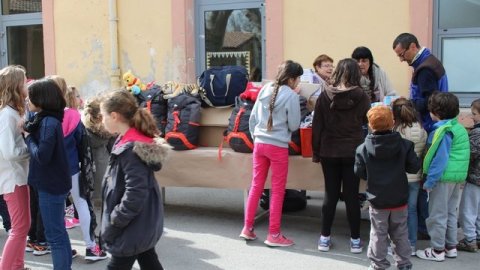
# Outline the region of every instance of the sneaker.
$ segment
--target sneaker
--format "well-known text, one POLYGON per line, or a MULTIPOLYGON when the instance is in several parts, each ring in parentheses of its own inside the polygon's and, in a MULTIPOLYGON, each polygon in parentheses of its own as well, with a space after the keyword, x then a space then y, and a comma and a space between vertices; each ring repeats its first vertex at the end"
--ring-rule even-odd
POLYGON ((432 247, 428 248, 424 249, 426 250, 417 250, 416 252, 416 256, 421 259, 434 261, 441 262, 445 260, 445 252, 443 251, 439 253, 435 252, 432 247))
POLYGON ((65 216, 70 218, 74 218, 74 208, 72 203, 70 206, 69 204, 69 206, 65 208, 65 216))
POLYGON ((388 246, 387 249, 387 253, 389 256, 393 256, 393 250, 391 246, 388 246))
POLYGON ((450 258, 456 258, 457 256, 457 248, 455 247, 451 248, 445 248, 445 257, 450 258))
POLYGON ((320 236, 318 243, 318 250, 324 252, 328 252, 331 246, 331 241, 330 237, 320 236))
POLYGON ((25 249, 26 252, 33 252, 34 250, 35 241, 27 240, 26 246, 25 249))
POLYGON ((238 236, 245 239, 249 241, 254 240, 257 238, 253 228, 250 230, 245 227, 242 230, 240 235, 238 236))
POLYGON ((361 238, 356 239, 352 239, 351 237, 350 242, 350 249, 351 253, 357 254, 362 252, 363 250, 363 244, 360 239, 361 238))
POLYGON ((474 240, 470 241, 469 241, 465 238, 461 240, 460 240, 456 247, 458 250, 463 251, 472 252, 476 252, 478 249, 477 243, 474 240))
POLYGON ((78 226, 80 226, 80 224, 79 219, 73 218, 65 218, 65 225, 66 229, 70 229, 74 228, 78 226))
POLYGON ((268 239, 263 242, 268 246, 273 247, 285 247, 294 245, 294 242, 283 235, 282 234, 278 234, 275 238, 272 234, 268 234, 267 238, 268 239))
POLYGON ((411 256, 416 256, 416 247, 415 246, 411 246, 411 256))
POLYGON ((107 258, 107 254, 102 250, 100 249, 99 245, 97 245, 93 248, 87 248, 86 251, 85 260, 90 261, 95 261, 102 260, 107 258))
POLYGON ((33 255, 38 256, 46 255, 51 253, 51 249, 49 245, 46 243, 38 243, 34 245, 33 255))
POLYGON ((78 253, 76 249, 72 249, 72 259, 78 256, 78 253))

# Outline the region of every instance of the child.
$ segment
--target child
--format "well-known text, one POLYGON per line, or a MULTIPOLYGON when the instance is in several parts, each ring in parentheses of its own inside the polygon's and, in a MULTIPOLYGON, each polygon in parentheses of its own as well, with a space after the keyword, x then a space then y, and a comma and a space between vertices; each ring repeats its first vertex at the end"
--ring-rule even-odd
MULTIPOLYGON (((394 100, 391 105, 394 119, 394 130, 400 133, 403 138, 413 142, 414 144, 415 153, 421 158, 425 147, 427 136, 426 132, 418 121, 417 117, 417 113, 412 103, 407 99, 402 97, 394 100)), ((408 218, 407 222, 408 228, 408 235, 413 257, 415 254, 416 248, 418 224, 417 207, 417 201, 422 173, 421 169, 417 174, 407 174, 409 190, 408 205, 408 218)))
POLYGON ((81 155, 82 135, 85 132, 83 124, 81 122, 81 115, 77 109, 81 104, 81 99, 76 97, 80 95, 76 89, 67 89, 65 80, 61 76, 54 75, 49 77, 56 82, 65 97, 67 107, 64 110, 64 118, 62 123, 62 127, 66 152, 70 170, 72 185, 71 193, 75 207, 78 213, 83 239, 86 245, 85 260, 90 261, 96 261, 106 259, 107 255, 95 241, 95 237, 94 230, 96 226, 95 216, 89 194, 85 194, 85 190, 83 186, 88 185, 85 178, 80 175, 81 170, 80 165, 84 156, 81 155))
POLYGON ((28 184, 36 188, 38 193, 39 208, 41 213, 47 241, 51 248, 53 265, 55 269, 71 269, 72 259, 72 251, 68 234, 65 228, 64 219, 65 200, 71 187, 71 181, 68 161, 64 143, 62 128, 62 122, 66 103, 61 91, 55 82, 49 79, 41 79, 31 84, 28 89, 28 104, 30 112, 36 112, 33 120, 26 122, 24 126, 24 136, 31 158, 29 167, 28 184))
POLYGON ((101 199, 101 188, 102 180, 106 170, 111 149, 115 140, 115 136, 106 130, 102 123, 102 118, 100 112, 100 97, 93 97, 85 102, 84 109, 82 113, 82 122, 86 129, 87 133, 92 149, 93 159, 95 163, 96 172, 95 173, 95 179, 93 199, 101 199))
POLYGON ((459 219, 465 238, 460 241, 457 246, 458 250, 473 252, 476 252, 480 245, 480 181, 480 99, 477 99, 471 103, 471 110, 474 126, 470 133, 470 148, 471 150, 469 170, 466 184, 463 190, 459 214, 459 219))
POLYGON ((370 269, 386 269, 390 267, 390 262, 386 259, 389 236, 393 244, 394 256, 398 269, 412 269, 412 264, 409 259, 411 251, 408 236, 407 220, 408 212, 407 208, 408 198, 408 182, 405 172, 416 173, 420 168, 420 161, 415 152, 413 143, 401 137, 399 133, 391 130, 394 126, 393 115, 390 109, 386 106, 377 106, 370 109, 367 114, 369 126, 372 131, 366 138, 364 143, 357 148, 354 169, 357 176, 367 180, 367 197, 371 205, 369 210, 371 223, 370 240, 367 256, 371 259, 370 269))
POLYGON ((427 176, 422 188, 429 193, 429 216, 426 221, 428 232, 431 238, 430 242, 431 247, 416 252, 417 257, 427 260, 438 261, 444 261, 446 257, 453 258, 457 257, 457 209, 460 199, 460 186, 465 182, 469 165, 470 149, 468 134, 464 127, 458 122, 457 117, 459 113, 459 100, 454 94, 436 92, 429 97, 428 106, 431 118, 434 122, 427 141, 427 151, 423 163, 423 173, 427 176))
POLYGON ((253 163, 253 177, 246 207, 244 226, 239 237, 249 240, 257 239, 254 230, 254 218, 270 166, 272 170, 271 177, 271 192, 269 226, 269 232, 265 244, 272 247, 277 246, 281 247, 294 245, 294 242, 281 234, 281 217, 288 171, 288 144, 291 138, 291 133, 299 128, 301 116, 300 112, 299 97, 293 90, 298 86, 303 70, 300 64, 287 59, 280 67, 275 82, 265 85, 260 92, 251 114, 249 122, 249 128, 254 140, 253 163))
POLYGON ((8 212, 2 216, 5 223, 10 212, 11 217, 11 230, 3 248, 2 258, 0 264, 0 269, 24 269, 24 253, 25 242, 30 224, 29 189, 27 183, 29 156, 28 150, 22 136, 20 127, 25 110, 24 101, 26 97, 26 82, 25 71, 22 67, 16 66, 8 66, 0 70, 0 121, 1 125, 0 130, 0 193, 7 204, 8 212))
POLYGON ((108 94, 100 104, 103 124, 110 133, 118 133, 119 137, 113 147, 110 159, 110 167, 103 182, 103 210, 101 234, 101 238, 108 252, 113 255, 107 267, 109 269, 130 269, 137 259, 141 269, 163 269, 155 251, 155 246, 163 233, 163 207, 161 195, 158 184, 154 176, 154 171, 160 170, 171 148, 162 138, 158 137, 160 133, 152 116, 146 109, 139 109, 135 97, 125 90, 118 90, 108 94))

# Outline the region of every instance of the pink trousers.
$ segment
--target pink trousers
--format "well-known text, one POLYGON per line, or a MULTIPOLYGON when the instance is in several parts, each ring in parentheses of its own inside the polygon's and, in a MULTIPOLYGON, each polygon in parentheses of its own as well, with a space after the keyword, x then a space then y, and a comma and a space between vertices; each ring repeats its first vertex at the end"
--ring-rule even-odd
POLYGON ((253 174, 251 186, 249 192, 245 213, 245 228, 253 228, 256 211, 259 203, 259 200, 263 191, 270 167, 271 169, 271 189, 269 225, 269 234, 277 234, 281 232, 281 218, 288 171, 288 148, 284 148, 268 144, 256 143, 254 148, 253 157, 253 174))
POLYGON ((3 195, 7 205, 11 220, 11 230, 3 249, 2 258, 0 262, 0 270, 18 270, 24 268, 24 260, 26 240, 30 225, 30 205, 29 188, 26 184, 22 186, 16 186, 14 192, 3 195))

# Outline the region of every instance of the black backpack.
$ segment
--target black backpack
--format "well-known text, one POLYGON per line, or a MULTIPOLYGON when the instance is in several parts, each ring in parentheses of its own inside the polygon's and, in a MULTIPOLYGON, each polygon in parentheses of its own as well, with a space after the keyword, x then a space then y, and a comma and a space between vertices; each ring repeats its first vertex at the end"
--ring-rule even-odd
MULTIPOLYGON (((301 146, 300 129, 295 130, 297 131, 292 132, 291 139, 289 143, 289 155, 300 155, 301 153, 301 146)), ((300 105, 301 113, 301 121, 305 121, 304 120, 310 113, 310 112, 307 107, 307 99, 303 96, 299 96, 300 105)))
POLYGON ((231 115, 229 119, 229 124, 227 128, 224 133, 224 139, 230 146, 235 152, 248 153, 252 153, 254 145, 252 137, 249 130, 249 119, 255 102, 250 100, 243 99, 238 95, 235 102, 235 107, 232 111, 231 115))
POLYGON ((164 137, 167 120, 168 106, 168 101, 163 98, 163 94, 162 89, 159 85, 154 84, 144 91, 142 91, 137 95, 135 96, 140 107, 147 108, 151 113, 156 121, 157 127, 161 132, 161 136, 164 137))
MULTIPOLYGON (((286 189, 285 194, 282 212, 289 212, 300 211, 306 208, 307 202, 307 198, 306 191, 302 190, 286 189)), ((264 189, 260 201, 260 206, 265 210, 269 210, 270 194, 270 189, 264 189)))
POLYGON ((198 145, 199 140, 200 114, 201 103, 198 98, 187 94, 181 94, 168 100, 168 113, 165 140, 172 146, 174 150, 188 150, 196 148, 198 145))
POLYGON ((248 73, 245 67, 241 66, 220 66, 216 67, 212 67, 204 71, 198 79, 198 84, 200 87, 200 95, 205 105, 213 107, 220 106, 232 106, 235 102, 235 98, 245 91, 248 80, 248 73))

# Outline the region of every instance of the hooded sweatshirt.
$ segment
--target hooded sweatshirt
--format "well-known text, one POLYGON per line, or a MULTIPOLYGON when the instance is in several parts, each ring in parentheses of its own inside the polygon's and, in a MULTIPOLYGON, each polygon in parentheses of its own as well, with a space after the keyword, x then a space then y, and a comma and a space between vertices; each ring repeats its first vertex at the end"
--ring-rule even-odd
POLYGON ((356 153, 354 170, 357 176, 367 180, 367 198, 373 207, 381 209, 388 209, 400 207, 406 205, 408 201, 409 191, 408 182, 406 172, 411 173, 418 173, 421 163, 414 150, 414 145, 412 142, 402 138, 398 132, 392 132, 388 131, 383 133, 375 133, 367 135, 365 142, 357 148, 356 153))
POLYGON ((355 150, 363 141, 364 136, 362 126, 367 123, 367 119, 366 114, 370 107, 370 99, 361 87, 358 86, 343 90, 341 90, 336 87, 328 86, 321 94, 316 103, 312 125, 312 139, 313 161, 318 162, 321 157, 333 158, 342 157, 354 158, 355 150))
POLYGON ((249 120, 249 128, 255 143, 261 143, 274 145, 279 147, 288 148, 288 144, 291 139, 291 133, 299 128, 301 119, 299 96, 287 85, 280 86, 276 98, 273 111, 273 121, 272 130, 268 131, 267 129, 267 125, 270 113, 269 108, 270 101, 274 88, 274 83, 269 83, 262 88, 258 96, 249 120))

